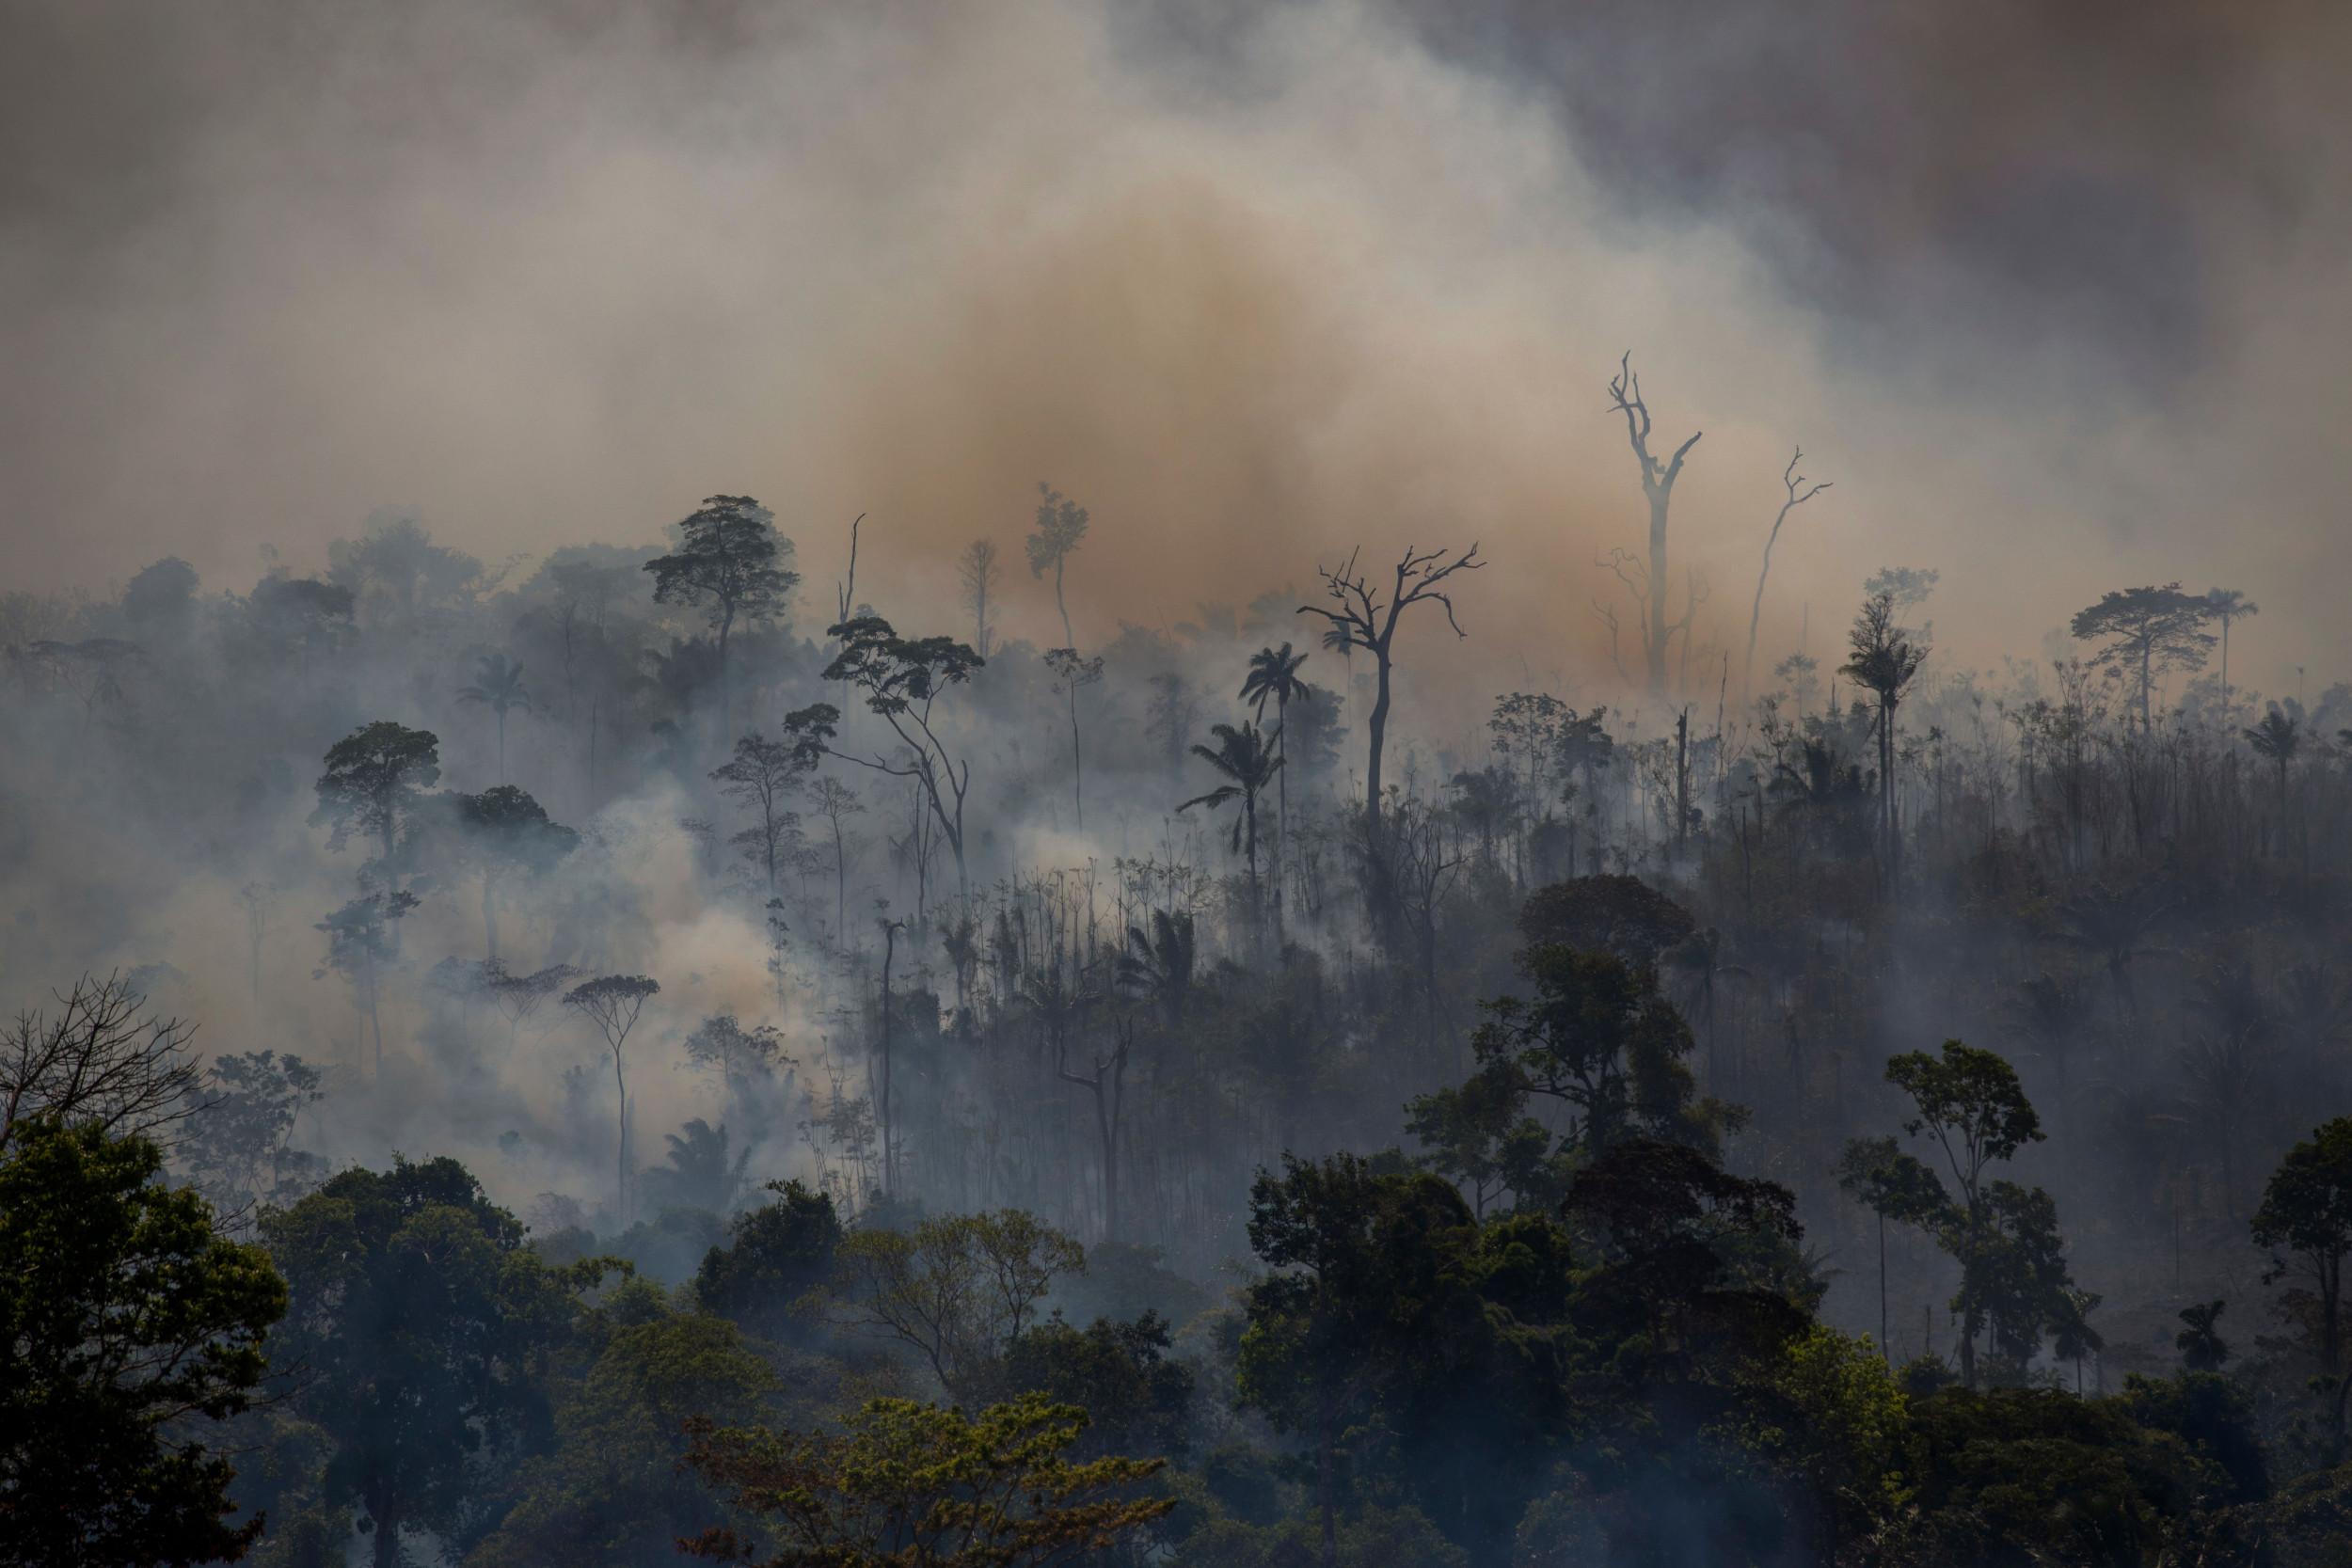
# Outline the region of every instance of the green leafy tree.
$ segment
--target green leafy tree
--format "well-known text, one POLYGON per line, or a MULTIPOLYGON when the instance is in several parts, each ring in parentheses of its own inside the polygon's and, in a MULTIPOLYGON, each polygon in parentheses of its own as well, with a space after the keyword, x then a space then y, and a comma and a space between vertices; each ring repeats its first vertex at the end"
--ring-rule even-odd
POLYGON ((2339 1451, 2344 1447, 2347 1391, 2352 1391, 2352 1378, 2344 1375, 2344 1263, 2352 1251, 2352 1117, 2339 1117, 2325 1123, 2290 1149, 2269 1180, 2251 1225, 2254 1240, 2273 1254, 2265 1283, 2295 1276, 2288 1306, 2306 1308, 2299 1314, 2308 1322, 2307 1345, 2329 1399, 2329 1428, 2339 1451))
POLYGON ((1660 988, 1655 970, 1604 951, 1588 951, 1555 942, 1537 945, 1522 955, 1521 965, 1534 988, 1532 998, 1506 997, 1481 1003, 1485 1018, 1471 1037, 1472 1051, 1482 1068, 1504 1072, 1525 1093, 1559 1101, 1572 1113, 1563 1143, 1583 1153, 1596 1153, 1619 1138, 1638 1134, 1677 1139, 1712 1149, 1737 1113, 1721 1102, 1700 1099, 1685 1059, 1695 1046, 1689 1025, 1660 988))
POLYGON ((701 609, 715 636, 721 697, 721 734, 731 730, 728 656, 731 635, 737 625, 762 626, 786 614, 801 575, 787 564, 793 554, 792 543, 776 532, 772 513, 749 496, 721 496, 707 498, 700 509, 677 524, 678 545, 675 550, 644 562, 643 569, 653 576, 657 603, 681 603, 701 609))
POLYGON ((796 1181, 768 1183, 774 1199, 734 1217, 725 1244, 709 1249, 691 1282, 695 1298, 703 1307, 763 1335, 780 1336, 794 1326, 797 1305, 829 1279, 844 1234, 830 1196, 796 1181))
POLYGON ((670 1311, 654 1299, 646 1321, 619 1323, 554 1414, 553 1444, 525 1465, 516 1500, 496 1530, 465 1557, 466 1568, 542 1568, 550 1563, 647 1563, 674 1559, 678 1540, 700 1533, 709 1515, 709 1496, 683 1463, 690 1447, 686 1424, 696 1418, 734 1424, 755 1421, 766 1413, 780 1380, 733 1323, 705 1313, 670 1311))
POLYGON ((389 1171, 344 1170, 291 1209, 264 1218, 264 1236, 292 1290, 292 1307, 281 1333, 283 1360, 305 1369, 295 1404, 334 1441, 323 1485, 329 1505, 362 1509, 376 1568, 399 1568, 412 1528, 451 1536, 467 1518, 485 1458, 505 1452, 546 1426, 545 1376, 578 1311, 577 1294, 604 1272, 602 1261, 551 1269, 525 1246, 523 1226, 491 1202, 464 1166, 446 1157, 416 1164, 397 1159, 389 1171))
POLYGON ((833 1433, 804 1433, 695 1424, 689 1463, 708 1484, 725 1491, 735 1510, 761 1520, 760 1535, 717 1527, 683 1544, 693 1556, 768 1568, 1034 1568, 1108 1549, 1175 1507, 1174 1499, 1136 1495, 1165 1461, 1108 1456, 1081 1462, 1067 1456, 1088 1426, 1086 1412, 1033 1393, 973 1415, 896 1398, 871 1401, 833 1433))
POLYGON ((262 1529, 259 1516, 238 1523, 227 1492, 233 1465, 208 1443, 216 1424, 249 1408, 266 1370, 263 1338, 286 1308, 286 1287, 263 1251, 219 1236, 210 1206, 194 1192, 163 1184, 163 1153, 150 1141, 40 1115, 18 1126, 0 1158, 0 1562, 28 1568, 72 1563, 139 1565, 237 1560, 262 1529))
MULTIPOLYGON (((1963 1380, 1972 1389, 1978 1385, 1977 1343, 1999 1292, 1995 1282, 2005 1260, 1999 1245, 2004 1215, 1984 1174, 1991 1164, 2011 1160, 2024 1146, 2042 1139, 2039 1119, 2010 1064, 1996 1053, 1949 1039, 1936 1055, 1915 1051, 1892 1057, 1885 1068, 1886 1080, 1912 1099, 1916 1113, 1902 1124, 1907 1134, 1930 1139, 1943 1154, 1959 1196, 1946 1191, 1937 1227, 1940 1242, 1963 1267, 1963 1285, 1954 1305, 1962 1319, 1961 1352, 1963 1380)), ((2010 1217, 2021 1224, 2031 1224, 2011 1203, 2010 1217)), ((1905 1173, 1905 1186, 1915 1182, 1916 1173, 1905 1173)))
POLYGON ((1056 1277, 1084 1272, 1085 1251, 1076 1241, 1019 1210, 925 1219, 909 1231, 860 1228, 839 1240, 823 1302, 835 1323, 893 1340, 912 1352, 951 1395, 962 1401, 986 1390, 1007 1346, 1039 1320, 1056 1277))

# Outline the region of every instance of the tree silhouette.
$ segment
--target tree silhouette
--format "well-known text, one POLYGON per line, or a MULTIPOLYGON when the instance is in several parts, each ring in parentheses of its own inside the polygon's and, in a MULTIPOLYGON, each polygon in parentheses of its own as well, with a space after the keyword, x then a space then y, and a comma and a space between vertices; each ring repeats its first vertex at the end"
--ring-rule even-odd
POLYGON ((1661 464, 1650 451, 1651 418, 1642 393, 1637 373, 1630 371, 1629 351, 1621 357, 1620 371, 1607 386, 1613 410, 1623 414, 1648 510, 1647 563, 1628 585, 1638 589, 1648 691, 1652 699, 1662 699, 1665 690, 1667 656, 1671 638, 1687 623, 1670 625, 1667 618, 1669 513, 1672 494, 1691 450, 1698 443, 1704 432, 1694 432, 1661 464))
POLYGON ((438 780, 437 737, 430 732, 409 729, 390 721, 378 721, 361 727, 329 749, 325 757, 326 769, 315 785, 319 804, 309 820, 329 826, 329 848, 341 849, 354 832, 376 838, 381 847, 380 863, 388 876, 395 861, 399 833, 420 808, 423 790, 438 780))
POLYGON ((1026 555, 1034 578, 1041 578, 1049 566, 1053 571, 1057 607, 1064 626, 1063 647, 1076 646, 1063 593, 1067 559, 1081 544, 1089 528, 1089 512, 1041 481, 1038 487, 1041 499, 1037 510, 1035 530, 1025 539, 1026 555))
POLYGON ((660 990, 659 983, 647 976, 608 975, 589 980, 566 994, 564 1004, 590 1021, 604 1040, 612 1059, 619 1099, 615 1221, 616 1227, 627 1224, 628 1212, 629 1106, 625 1075, 625 1045, 647 1000, 660 990))
POLYGON ((1391 698, 1394 639, 1404 610, 1420 602, 1435 602, 1442 607, 1457 637, 1468 637, 1459 625, 1445 581, 1457 572, 1482 568, 1476 543, 1448 560, 1444 549, 1424 552, 1408 546, 1397 560, 1392 583, 1384 592, 1359 569, 1359 549, 1336 568, 1317 567, 1329 606, 1299 606, 1295 613, 1321 615, 1348 649, 1363 647, 1375 655, 1377 694, 1366 723, 1369 740, 1365 808, 1368 835, 1376 868, 1386 863, 1382 850, 1382 766, 1391 698))
POLYGON ((2141 587, 2106 593, 2099 602, 2075 613, 2070 629, 2076 640, 2102 643, 2090 661, 2094 667, 2122 671, 2135 682, 2143 731, 2152 725, 2152 695, 2157 676, 2169 671, 2201 669, 2217 639, 2202 626, 2218 612, 2207 596, 2183 594, 2178 581, 2159 587, 2141 587))
POLYGON ((972 644, 983 659, 989 655, 993 639, 993 621, 991 610, 993 594, 1000 577, 997 545, 984 538, 973 540, 958 557, 957 565, 963 606, 972 612, 975 636, 972 644))
POLYGON ((1104 660, 1099 656, 1089 658, 1080 656, 1073 647, 1049 649, 1042 657, 1056 678, 1058 689, 1066 696, 1073 746, 1073 806, 1076 829, 1083 832, 1083 754, 1076 697, 1079 689, 1101 682, 1104 675, 1104 660))
MULTIPOLYGON (((1292 702, 1311 703, 1313 689, 1297 676, 1309 656, 1304 649, 1294 653, 1292 643, 1285 641, 1279 647, 1263 647, 1252 656, 1238 697, 1252 705, 1253 716, 1262 725, 1264 707, 1270 700, 1277 708, 1277 723, 1273 732, 1277 741, 1278 769, 1287 759, 1287 707, 1292 702)), ((1276 902, 1279 911, 1281 899, 1281 883, 1287 839, 1287 772, 1278 775, 1278 825, 1275 862, 1276 902)))
POLYGON ((1176 809, 1181 813, 1200 804, 1214 810, 1239 800, 1243 808, 1231 832, 1230 847, 1245 853, 1252 909, 1258 899, 1256 802, 1259 794, 1282 768, 1266 736, 1253 724, 1246 722, 1238 728, 1221 723, 1211 727, 1217 743, 1215 749, 1196 744, 1191 751, 1229 781, 1207 793, 1184 801, 1176 809))
POLYGON ((315 927, 329 939, 324 966, 312 974, 319 979, 330 971, 342 974, 353 986, 357 1009, 373 1031, 374 1076, 380 1080, 384 1054, 380 1012, 381 973, 398 955, 397 923, 417 907, 418 899, 406 891, 378 891, 357 897, 336 910, 315 927))
POLYGON ((2230 1347, 2217 1331, 2217 1322, 2226 1309, 2226 1300, 2217 1299, 2209 1303, 2194 1305, 2180 1311, 2178 1318, 2186 1326, 2175 1335, 2175 1348, 2182 1353, 2184 1369, 2192 1372, 2218 1372, 2230 1356, 2230 1347))
POLYGON ((2229 666, 2231 633, 2235 620, 2258 616, 2261 606, 2248 598, 2241 590, 2216 588, 2208 591, 2204 597, 2209 615, 2221 626, 2220 647, 2223 716, 2226 721, 2229 715, 2231 690, 2229 666))
POLYGON ((847 943, 848 938, 846 916, 846 867, 851 842, 846 825, 849 818, 864 813, 866 808, 852 790, 837 780, 820 776, 812 786, 811 803, 815 813, 829 824, 836 885, 836 908, 835 941, 847 943))
MULTIPOLYGON (((2017 1206, 1988 1183, 1983 1173, 1991 1163, 2010 1161, 2025 1145, 2043 1139, 2039 1120, 2010 1064, 1994 1053, 1946 1040, 1938 1055, 1912 1051, 1887 1062, 1885 1079, 1911 1098, 1916 1113, 1901 1125, 1909 1135, 1930 1137, 1944 1154, 1960 1194, 1942 1240, 1963 1268, 1963 1286, 1955 1304, 1962 1316, 1961 1357, 1963 1382, 1973 1389, 1977 1382, 1977 1339, 1997 1302, 2003 1212, 2017 1206)), ((2032 1196, 2012 1188, 2020 1201, 2032 1196)))
POLYGON ((2255 752, 2272 763, 2275 772, 2281 837, 2285 833, 2288 768, 2301 747, 2300 721, 2287 715, 2274 703, 2261 722, 2241 731, 2243 736, 2255 752))
POLYGON ((1875 696, 1877 710, 1877 740, 1880 765, 1881 840, 1883 855, 1891 874, 1899 851, 1894 807, 1896 715, 1900 703, 1930 652, 1894 621, 1893 594, 1882 590, 1866 600, 1849 634, 1850 657, 1840 671, 1875 696))
POLYGON ((655 577, 655 601, 699 606, 716 634, 723 734, 731 728, 728 660, 729 639, 736 624, 759 625, 785 614, 801 575, 787 564, 793 553, 792 543, 776 532, 771 513, 749 496, 714 496, 705 499, 702 508, 677 524, 681 539, 676 550, 645 562, 643 569, 655 577))
POLYGON ((1833 486, 1832 481, 1808 482, 1807 476, 1796 473, 1796 466, 1804 455, 1799 446, 1784 472, 1785 499, 1778 509, 1765 546, 1754 601, 1743 665, 1742 686, 1743 697, 1749 692, 1762 602, 1774 545, 1789 513, 1833 486))
POLYGON ((970 895, 963 814, 970 784, 970 759, 959 756, 932 720, 936 700, 946 689, 966 683, 985 662, 971 647, 946 637, 902 639, 885 619, 868 614, 828 628, 841 649, 821 678, 853 687, 865 696, 868 709, 883 719, 904 747, 903 752, 859 755, 833 746, 841 714, 829 704, 817 704, 786 715, 784 726, 807 759, 825 754, 894 777, 914 780, 949 846, 958 866, 960 896, 968 903, 970 895))
POLYGON ((778 874, 799 834, 799 816, 785 803, 800 790, 812 761, 793 740, 770 740, 755 730, 739 738, 730 760, 708 774, 726 797, 754 815, 755 820, 731 839, 745 858, 761 868, 767 894, 772 897, 778 893, 778 874))
POLYGON ((521 680, 522 667, 502 651, 495 651, 480 657, 475 662, 473 682, 457 689, 456 696, 464 704, 487 706, 494 715, 496 724, 500 784, 506 784, 506 721, 509 710, 533 711, 532 700, 521 680))
POLYGON ((539 802, 516 785, 502 784, 480 795, 457 795, 458 823, 482 880, 482 899, 487 959, 494 964, 500 958, 496 903, 504 879, 515 874, 531 875, 546 872, 575 849, 580 835, 573 830, 551 821, 539 802))

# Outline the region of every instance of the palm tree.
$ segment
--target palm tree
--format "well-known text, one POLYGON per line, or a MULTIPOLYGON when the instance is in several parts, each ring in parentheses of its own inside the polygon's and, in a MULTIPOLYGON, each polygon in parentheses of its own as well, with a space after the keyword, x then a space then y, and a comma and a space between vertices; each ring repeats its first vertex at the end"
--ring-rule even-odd
POLYGON ((1270 746, 1279 736, 1269 737, 1249 722, 1238 727, 1221 723, 1211 727, 1217 743, 1216 750, 1196 743, 1190 751, 1210 764, 1230 782, 1177 806, 1180 813, 1201 804, 1214 810, 1238 799, 1244 809, 1235 822, 1229 841, 1232 848, 1245 851, 1252 905, 1256 904, 1258 885, 1257 867, 1256 799, 1283 765, 1270 746))
POLYGON ((1151 931, 1133 924, 1128 927, 1125 950, 1119 955, 1115 966, 1116 983, 1127 993, 1155 999, 1171 1021, 1181 1016, 1193 981, 1197 957, 1196 923, 1190 911, 1151 911, 1151 931))
POLYGON ((2185 1308, 2177 1316, 2187 1326, 2175 1336, 2176 1348, 2182 1353, 2185 1370, 2191 1371, 2217 1371, 2230 1356, 2230 1347, 2217 1332, 2217 1321, 2226 1309, 2226 1300, 2217 1299, 2212 1302, 2185 1308))
POLYGON ((507 783, 505 753, 506 717, 510 710, 532 711, 532 704, 521 682, 522 667, 503 652, 493 652, 480 657, 475 663, 473 683, 458 689, 456 694, 462 704, 487 705, 496 717, 500 784, 507 783))
POLYGON ((2235 619, 2252 617, 2260 613, 2259 605, 2248 599, 2241 590, 2216 588, 2207 592, 2205 599, 2209 613, 2221 626, 2221 676, 2224 722, 2228 720, 2230 695, 2229 660, 2231 628, 2235 619))
POLYGON ((2056 940, 2097 955, 2104 960, 2121 1013, 2137 1012, 2131 974, 2131 962, 2149 948, 2145 938, 2170 907, 2137 888, 2112 889, 2095 884, 2066 899, 2058 910, 2061 923, 2056 940))
MULTIPOLYGON (((1304 650, 1294 653, 1292 644, 1286 641, 1279 648, 1263 647, 1249 658, 1248 669, 1238 698, 1252 705, 1254 719, 1263 723, 1263 708, 1270 700, 1277 706, 1278 721, 1275 733, 1279 760, 1286 761, 1285 731, 1289 701, 1311 702, 1311 689, 1297 674, 1309 656, 1304 650)), ((1287 776, 1278 779, 1278 831, 1275 862, 1276 898, 1279 909, 1287 836, 1287 776)))
POLYGON ((1907 629, 1895 623, 1893 594, 1882 591, 1867 600, 1850 633, 1850 657, 1839 672, 1874 694, 1878 712, 1882 844, 1885 865, 1892 874, 1899 851, 1894 805, 1896 711, 1929 654, 1924 642, 1913 641, 1907 629))
POLYGON ((2299 721, 2284 713, 2274 704, 2261 722, 2241 732, 2255 752, 2275 763, 2281 833, 2283 837, 2287 793, 2287 774, 2290 762, 2299 750, 2301 738, 2299 721))

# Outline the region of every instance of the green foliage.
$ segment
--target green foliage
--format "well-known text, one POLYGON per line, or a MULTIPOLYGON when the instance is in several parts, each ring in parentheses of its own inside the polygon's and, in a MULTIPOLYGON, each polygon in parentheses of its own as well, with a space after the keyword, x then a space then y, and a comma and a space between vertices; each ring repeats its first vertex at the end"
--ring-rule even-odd
POLYGON ((2135 1423, 2125 1408, 2049 1390, 1947 1390, 1914 1406, 1913 1438, 1918 1510, 1902 1560, 1926 1564, 1963 1562, 1986 1568, 2038 1568, 2043 1564, 2133 1565, 2185 1560, 2203 1529, 2201 1513, 2228 1495, 2228 1478, 2170 1433, 2150 1432, 2135 1423))
POLYGON ((1531 948, 1560 944, 1590 951, 1613 953, 1631 964, 1654 961, 1661 953, 1692 936, 1697 924, 1687 910, 1630 875, 1597 875, 1579 878, 1537 890, 1526 899, 1518 917, 1519 932, 1531 948))
POLYGON ((1152 1312, 1130 1323, 1098 1319, 1082 1330, 1057 1317, 1023 1332, 1007 1345, 998 1379, 1005 1391, 1034 1391, 1087 1412, 1093 1426, 1079 1453, 1144 1452, 1181 1460, 1188 1443, 1187 1423, 1194 1392, 1194 1376, 1187 1365, 1171 1358, 1168 1323, 1152 1312))
POLYGON ((1513 1139, 1525 1140, 1509 1099, 1544 1096, 1569 1106, 1573 1117, 1562 1144, 1586 1158, 1630 1135, 1666 1137, 1712 1149, 1738 1114, 1716 1101, 1700 1100, 1685 1059, 1695 1047, 1688 1023, 1659 987, 1655 968, 1610 953, 1547 942, 1527 950, 1520 962, 1535 989, 1533 998, 1506 997, 1480 1004, 1486 1016, 1470 1041, 1482 1071, 1496 1075, 1495 1082, 1465 1090, 1470 1101, 1416 1106, 1431 1115, 1479 1118, 1463 1131, 1487 1133, 1485 1153, 1499 1161, 1508 1153, 1524 1171, 1524 1150, 1506 1150, 1513 1139))
POLYGON ((776 1199, 739 1215, 731 1222, 726 1244, 709 1249, 692 1281, 696 1299, 707 1310, 726 1317, 754 1332, 772 1336, 784 1334, 795 1324, 798 1303, 828 1279, 843 1234, 830 1196, 795 1180, 768 1184, 776 1199))
POLYGON ((464 1166, 441 1157, 418 1164, 397 1159, 390 1171, 346 1170, 289 1210, 267 1217, 263 1233, 292 1289, 293 1304, 276 1352, 307 1373, 294 1402, 336 1445, 322 1483, 328 1502, 364 1508, 382 1568, 398 1561, 402 1530, 414 1527, 446 1533, 459 1527, 484 1461, 546 1432, 545 1377, 579 1310, 577 1294, 605 1271, 600 1260, 554 1270, 523 1245, 523 1227, 488 1199, 464 1166))
POLYGON ((652 1317, 618 1328, 556 1413, 552 1447, 526 1466, 516 1501, 498 1528, 466 1558, 467 1568, 535 1568, 548 1563, 596 1564, 650 1562, 672 1555, 676 1540, 698 1532, 710 1514, 708 1495, 684 1468, 688 1421, 700 1418, 736 1425, 759 1418, 777 1385, 776 1373, 748 1346, 733 1323, 705 1313, 664 1311, 655 1303, 652 1317))
POLYGON ((1004 1352, 1037 1318, 1057 1276, 1084 1270, 1085 1251, 1075 1241, 1021 1210, 921 1220, 911 1231, 858 1228, 838 1241, 824 1302, 836 1323, 880 1335, 913 1352, 949 1392, 962 1399, 986 1388, 1004 1352))
POLYGON ((729 1493, 735 1511, 758 1521, 741 1530, 715 1526, 686 1544, 695 1556, 775 1568, 1030 1568, 1084 1551, 1104 1549, 1170 1511, 1173 1500, 1136 1495, 1164 1465, 1159 1459, 1067 1457, 1088 1424, 1084 1411, 1029 1393, 968 1417, 961 1411, 893 1399, 870 1401, 834 1433, 812 1434, 695 1424, 689 1462, 706 1481, 729 1493))
POLYGON ((0 1562, 13 1565, 171 1563, 240 1557, 262 1527, 260 1518, 231 1524, 230 1463, 209 1443, 215 1424, 249 1408, 264 1373, 263 1338, 286 1309, 287 1289, 262 1250, 216 1235, 210 1207, 197 1194, 162 1185, 163 1154, 151 1143, 40 1117, 18 1125, 0 1163, 0 1562))

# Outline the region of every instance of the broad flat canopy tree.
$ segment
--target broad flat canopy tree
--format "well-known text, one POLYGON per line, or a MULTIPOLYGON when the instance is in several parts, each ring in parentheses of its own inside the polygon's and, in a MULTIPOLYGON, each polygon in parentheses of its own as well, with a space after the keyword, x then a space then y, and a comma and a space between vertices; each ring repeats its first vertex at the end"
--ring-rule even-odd
POLYGON ((376 721, 361 727, 329 749, 316 788, 318 805, 310 816, 311 824, 329 827, 329 848, 341 849, 354 832, 377 839, 383 865, 389 869, 396 855, 399 832, 421 807, 423 792, 439 780, 437 738, 432 732, 411 729, 390 721, 376 721))
POLYGON ((2158 587, 2146 586, 2106 593, 2097 603, 2075 613, 2070 626, 2076 640, 2101 643, 2090 661, 2094 667, 2117 670, 2135 681, 2143 730, 2152 722, 2152 694, 2156 679, 2166 672, 2201 669, 2217 639, 2203 627, 2218 612, 2209 596, 2184 593, 2177 581, 2158 587))
POLYGON ((785 612, 801 575, 787 564, 794 546, 775 531, 772 514, 750 496, 707 497, 699 510, 681 521, 679 548, 644 563, 643 569, 654 577, 656 602, 687 604, 701 608, 716 637, 721 691, 722 732, 730 727, 727 657, 732 630, 739 623, 755 625, 774 620, 785 612))

